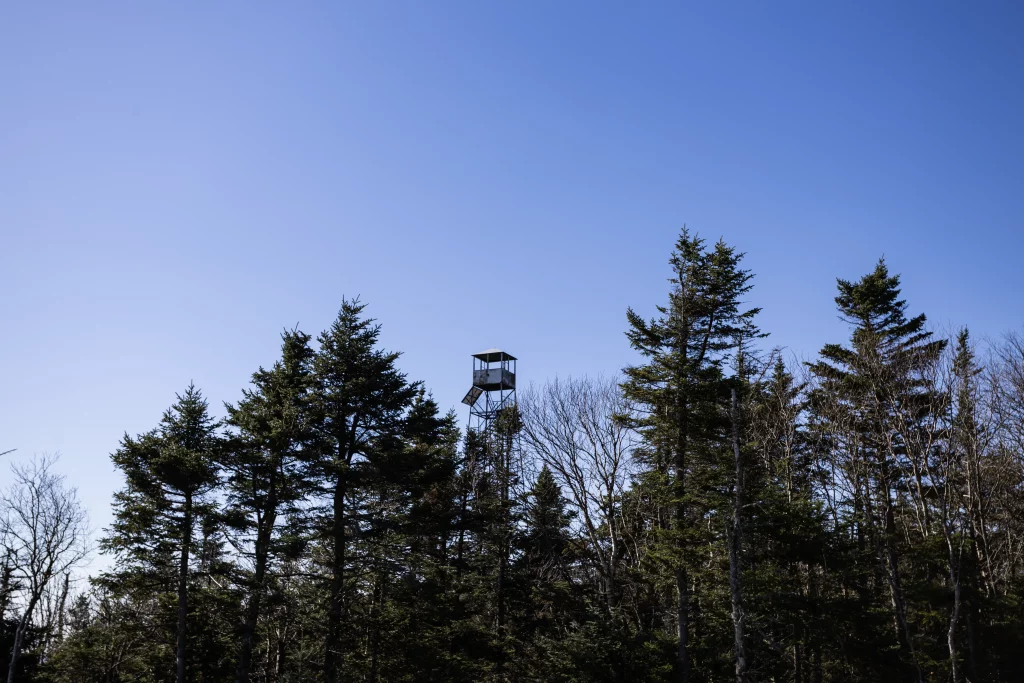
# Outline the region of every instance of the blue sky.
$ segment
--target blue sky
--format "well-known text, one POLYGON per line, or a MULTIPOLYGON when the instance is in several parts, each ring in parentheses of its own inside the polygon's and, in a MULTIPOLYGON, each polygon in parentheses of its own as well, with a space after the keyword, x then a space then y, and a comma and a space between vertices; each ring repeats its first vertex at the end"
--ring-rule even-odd
POLYGON ((107 457, 123 433, 147 431, 190 380, 202 388, 215 408, 237 398, 252 371, 275 360, 281 329, 297 325, 314 334, 330 323, 343 296, 362 296, 411 378, 423 380, 445 408, 456 405, 470 383, 470 352, 497 345, 518 355, 521 383, 578 373, 613 373, 633 359, 624 336, 626 306, 648 314, 665 298, 668 253, 681 225, 738 246, 757 277, 751 298, 772 341, 803 357, 846 334, 832 306, 835 277, 857 278, 882 255, 902 277, 912 313, 925 312, 937 325, 967 324, 981 337, 1019 327, 1024 171, 1024 11, 1019 3, 706 2, 702 3, 466 2, 185 3, 11 3, 0 12, 0 450, 63 453, 62 468, 80 488, 97 528, 110 523, 110 493, 121 484, 107 457))

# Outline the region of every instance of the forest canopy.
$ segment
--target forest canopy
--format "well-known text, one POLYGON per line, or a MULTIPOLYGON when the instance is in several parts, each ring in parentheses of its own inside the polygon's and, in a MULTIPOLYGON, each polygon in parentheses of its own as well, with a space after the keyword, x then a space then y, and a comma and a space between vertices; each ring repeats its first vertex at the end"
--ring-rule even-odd
POLYGON ((721 241, 712 245, 684 228, 669 257, 670 285, 651 319, 626 310, 623 331, 638 360, 618 375, 563 378, 521 391, 485 431, 465 429, 455 411, 444 413, 425 386, 403 373, 400 353, 380 347, 380 327, 360 300, 343 300, 335 322, 316 337, 295 328, 282 333, 279 358, 256 370, 238 398, 215 412, 199 387, 185 386, 145 434, 125 434, 111 458, 124 479, 112 502, 115 521, 96 540, 110 567, 76 589, 71 579, 87 548, 75 493, 45 459, 22 471, 0 501, 0 666, 9 683, 452 681, 653 682, 1024 681, 1024 379, 1024 338, 1013 333, 980 348, 966 329, 941 336, 902 294, 900 279, 882 259, 857 280, 838 279, 834 299, 849 334, 826 345, 807 363, 793 362, 771 344, 747 301, 755 280, 737 249, 721 241))

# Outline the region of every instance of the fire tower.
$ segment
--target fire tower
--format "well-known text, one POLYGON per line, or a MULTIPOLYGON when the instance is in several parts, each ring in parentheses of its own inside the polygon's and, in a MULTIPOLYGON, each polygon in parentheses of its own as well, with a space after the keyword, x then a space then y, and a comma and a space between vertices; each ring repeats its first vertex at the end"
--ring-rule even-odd
POLYGON ((469 428, 482 434, 489 433, 497 416, 502 409, 516 404, 516 358, 500 349, 493 348, 473 355, 473 385, 461 402, 471 407, 469 428))

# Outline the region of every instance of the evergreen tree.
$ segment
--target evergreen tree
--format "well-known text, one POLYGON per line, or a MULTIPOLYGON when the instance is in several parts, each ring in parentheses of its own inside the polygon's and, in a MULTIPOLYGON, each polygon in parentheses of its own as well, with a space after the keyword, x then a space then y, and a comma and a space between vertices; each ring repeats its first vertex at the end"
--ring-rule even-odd
POLYGON ((348 627, 350 600, 355 577, 352 573, 351 540, 359 535, 360 527, 355 522, 364 503, 361 487, 372 466, 368 464, 375 457, 391 449, 400 437, 406 412, 412 404, 418 389, 394 366, 400 354, 377 349, 380 328, 373 320, 363 317, 365 303, 345 300, 333 325, 319 336, 320 349, 314 360, 314 411, 318 431, 327 446, 318 464, 328 502, 326 514, 321 516, 320 531, 327 558, 330 587, 324 650, 324 683, 336 683, 341 680, 351 631, 348 627))
POLYGON ((982 459, 987 439, 979 417, 978 394, 978 376, 982 373, 976 361, 968 330, 964 327, 957 336, 953 366, 953 388, 951 439, 950 448, 958 455, 963 474, 960 494, 965 504, 968 545, 967 551, 960 559, 958 583, 962 583, 967 652, 966 665, 968 680, 979 680, 984 664, 979 641, 982 620, 981 607, 983 595, 992 593, 988 580, 991 574, 988 526, 985 521, 985 506, 982 491, 982 459))
POLYGON ((155 430, 135 438, 125 435, 112 460, 125 477, 127 487, 115 493, 114 522, 103 542, 103 548, 115 554, 117 562, 116 569, 105 578, 109 584, 133 585, 174 582, 176 595, 175 658, 176 683, 185 683, 187 665, 186 650, 190 589, 194 560, 202 535, 196 532, 212 519, 215 508, 211 494, 220 481, 216 462, 221 440, 217 433, 218 423, 209 415, 207 403, 198 389, 191 385, 166 412, 155 430))
POLYGON ((173 634, 165 642, 163 617, 166 613, 150 595, 140 599, 126 593, 116 593, 101 585, 86 595, 82 595, 72 603, 68 617, 69 633, 48 663, 46 680, 55 683, 126 683, 166 681, 172 680, 170 662, 165 650, 173 652, 173 634))
POLYGON ((243 584, 247 597, 236 676, 237 683, 246 683, 250 680, 255 639, 263 602, 271 582, 274 560, 288 555, 293 548, 296 531, 281 527, 281 520, 297 516, 303 500, 312 494, 312 484, 307 465, 314 447, 308 404, 310 400, 312 350, 309 346, 310 336, 298 331, 283 334, 282 355, 270 370, 259 369, 252 377, 253 388, 244 391, 238 406, 227 405, 227 424, 236 431, 222 460, 226 472, 228 516, 238 536, 237 543, 251 562, 251 570, 244 575, 243 584))
POLYGON ((509 674, 514 679, 526 678, 533 681, 542 678, 549 652, 567 632, 572 621, 583 617, 584 611, 572 582, 571 552, 568 526, 570 519, 562 492, 549 468, 543 466, 524 502, 523 524, 514 537, 512 558, 508 572, 509 634, 514 655, 509 674))
POLYGON ((821 646, 835 640, 827 635, 835 626, 836 615, 822 609, 819 582, 825 561, 827 535, 824 520, 814 498, 815 470, 803 421, 805 409, 804 385, 798 384, 781 359, 777 358, 767 379, 752 385, 745 409, 749 451, 744 472, 745 497, 750 503, 744 507, 745 578, 750 656, 759 674, 766 679, 801 681, 821 679, 821 646))
POLYGON ((473 663, 466 658, 455 634, 466 633, 466 619, 452 565, 452 554, 458 511, 456 474, 458 434, 454 414, 440 415, 435 401, 420 390, 405 418, 401 440, 394 449, 375 457, 366 483, 368 524, 361 540, 368 565, 368 592, 372 597, 362 620, 366 627, 364 650, 369 653, 367 677, 371 680, 478 680, 473 663))
MULTIPOLYGON (((887 585, 895 628, 895 638, 904 661, 916 680, 924 676, 913 633, 901 559, 904 544, 897 522, 900 492, 911 486, 919 503, 918 533, 928 534, 931 526, 925 491, 930 485, 922 460, 930 454, 915 451, 915 431, 927 428, 937 404, 924 375, 937 361, 947 343, 925 330, 926 316, 906 317, 906 302, 900 299, 899 276, 891 275, 882 259, 873 271, 856 282, 839 279, 836 304, 844 320, 853 327, 850 345, 828 344, 821 351, 821 360, 809 365, 820 382, 815 400, 820 426, 840 438, 835 455, 853 492, 851 515, 864 560, 869 554, 878 560, 877 573, 887 585)), ((867 606, 877 599, 862 581, 859 587, 867 606)))
POLYGON ((569 550, 568 525, 570 520, 562 493, 550 469, 544 464, 529 494, 529 503, 526 514, 526 528, 521 541, 523 548, 523 560, 535 584, 556 583, 567 578, 566 555, 569 550))
POLYGON ((664 487, 672 510, 661 521, 665 543, 660 554, 672 570, 676 595, 677 677, 684 683, 689 680, 692 658, 690 649, 694 555, 692 550, 699 540, 702 518, 720 504, 707 497, 722 486, 717 474, 727 411, 722 408, 725 385, 723 366, 737 337, 748 326, 758 310, 741 310, 742 298, 750 290, 750 273, 740 268, 741 255, 721 241, 708 250, 703 240, 683 229, 670 260, 672 274, 668 305, 657 307, 660 315, 649 322, 630 309, 627 314, 630 327, 627 335, 633 348, 645 356, 645 364, 626 368, 625 395, 643 407, 644 414, 631 421, 644 435, 652 455, 650 483, 664 487))
POLYGON ((519 520, 516 508, 515 491, 521 479, 518 469, 518 436, 522 426, 521 416, 517 406, 513 404, 499 411, 487 443, 496 495, 493 522, 490 530, 489 539, 497 560, 494 601, 495 613, 495 630, 499 655, 497 665, 500 678, 504 678, 504 671, 511 644, 508 640, 508 590, 510 583, 510 567, 513 539, 519 520))

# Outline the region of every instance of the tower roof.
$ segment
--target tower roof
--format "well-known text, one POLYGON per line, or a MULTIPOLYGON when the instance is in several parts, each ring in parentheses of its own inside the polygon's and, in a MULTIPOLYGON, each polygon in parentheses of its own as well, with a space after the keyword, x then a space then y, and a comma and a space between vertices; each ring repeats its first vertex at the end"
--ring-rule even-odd
POLYGON ((485 362, 494 362, 504 360, 517 360, 514 356, 496 348, 492 348, 481 352, 473 354, 473 357, 485 362))

